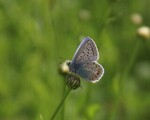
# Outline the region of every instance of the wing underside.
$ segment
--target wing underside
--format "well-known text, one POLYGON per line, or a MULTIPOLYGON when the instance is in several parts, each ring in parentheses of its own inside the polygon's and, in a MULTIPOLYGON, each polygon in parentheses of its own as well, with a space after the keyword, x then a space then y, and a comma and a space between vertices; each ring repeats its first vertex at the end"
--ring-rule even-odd
POLYGON ((99 53, 97 47, 95 43, 91 38, 87 37, 86 37, 79 46, 75 53, 75 54, 72 61, 73 62, 78 64, 79 63, 83 63, 89 61, 94 61, 98 60, 99 56, 99 53))
POLYGON ((102 66, 96 62, 89 62, 82 64, 76 72, 77 72, 77 74, 83 78, 92 82, 95 82, 99 81, 102 76, 103 76, 104 70, 102 66))

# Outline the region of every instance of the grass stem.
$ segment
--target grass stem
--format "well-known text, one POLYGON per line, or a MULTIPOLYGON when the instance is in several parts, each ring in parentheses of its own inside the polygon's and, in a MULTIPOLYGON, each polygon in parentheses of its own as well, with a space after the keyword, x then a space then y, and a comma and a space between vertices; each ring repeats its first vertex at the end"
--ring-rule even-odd
POLYGON ((69 93, 70 93, 71 89, 68 89, 66 93, 61 101, 54 112, 50 120, 54 120, 55 117, 59 110, 63 104, 65 100, 69 93))

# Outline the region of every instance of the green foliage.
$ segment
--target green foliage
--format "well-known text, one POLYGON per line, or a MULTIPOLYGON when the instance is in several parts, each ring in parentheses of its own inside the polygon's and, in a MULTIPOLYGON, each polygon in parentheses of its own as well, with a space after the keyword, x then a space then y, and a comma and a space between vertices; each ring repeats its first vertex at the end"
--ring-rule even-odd
POLYGON ((100 54, 99 64, 100 62, 106 71, 99 83, 93 84, 81 79, 81 87, 74 91, 71 91, 67 98, 63 108, 57 113, 56 120, 124 120, 149 120, 150 96, 149 92, 150 90, 149 83, 150 85, 150 58, 149 54, 150 50, 150 41, 141 39, 136 33, 138 27, 143 25, 148 26, 150 21, 149 12, 149 0, 140 0, 136 1, 132 0, 96 0, 91 1, 87 0, 56 0, 32 0, 28 1, 24 0, 0 0, 0 120, 49 120, 57 106, 63 97, 64 91, 65 76, 63 76, 58 71, 60 63, 67 59, 71 59, 82 38, 89 35, 97 44, 100 54), (143 20, 139 25, 135 24, 130 20, 133 13, 138 13, 142 16, 143 20))

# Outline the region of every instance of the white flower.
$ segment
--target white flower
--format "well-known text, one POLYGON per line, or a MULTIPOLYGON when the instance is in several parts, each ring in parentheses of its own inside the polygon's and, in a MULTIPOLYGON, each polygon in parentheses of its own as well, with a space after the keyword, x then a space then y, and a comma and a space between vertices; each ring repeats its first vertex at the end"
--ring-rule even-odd
POLYGON ((138 27, 137 33, 138 35, 146 39, 150 39, 150 28, 147 26, 143 26, 139 28, 138 27))
POLYGON ((68 60, 67 60, 61 64, 60 67, 61 71, 64 73, 68 73, 69 72, 69 68, 67 64, 68 60))
POLYGON ((131 15, 131 20, 134 24, 139 25, 141 24, 143 20, 142 21, 142 16, 140 14, 136 13, 135 13, 131 15))

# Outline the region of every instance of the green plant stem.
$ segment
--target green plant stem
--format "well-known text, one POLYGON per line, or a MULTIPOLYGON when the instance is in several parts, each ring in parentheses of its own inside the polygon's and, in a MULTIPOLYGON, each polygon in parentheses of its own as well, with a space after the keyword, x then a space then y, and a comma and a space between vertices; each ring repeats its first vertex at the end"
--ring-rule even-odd
POLYGON ((55 117, 59 110, 63 104, 65 100, 69 93, 70 93, 71 89, 68 89, 66 93, 61 101, 53 114, 50 120, 54 120, 55 117))
MULTIPOLYGON (((61 120, 64 120, 65 106, 65 101, 62 106, 61 116, 61 120)), ((65 93, 66 84, 64 80, 63 91, 63 95, 64 97, 65 93)))
POLYGON ((136 59, 140 46, 141 41, 139 40, 137 40, 135 44, 135 46, 131 54, 128 64, 125 69, 121 78, 121 80, 122 78, 124 82, 124 80, 129 73, 136 59))
MULTIPOLYGON (((135 46, 134 44, 132 51, 131 49, 131 56, 130 54, 129 59, 127 65, 126 65, 124 70, 122 74, 120 76, 120 89, 121 95, 125 95, 124 94, 125 90, 124 92, 124 86, 126 82, 127 77, 130 72, 130 70, 131 70, 134 63, 137 57, 138 52, 140 48, 141 42, 140 40, 136 40, 135 46)), ((120 96, 119 100, 120 99, 123 97, 120 96)))
MULTIPOLYGON (((112 120, 116 119, 116 115, 117 115, 119 111, 117 110, 120 110, 120 104, 122 103, 120 103, 122 100, 123 97, 124 99, 123 95, 126 94, 124 90, 124 89, 123 85, 124 86, 126 81, 125 81, 127 77, 130 72, 130 71, 132 68, 137 57, 137 55, 140 49, 141 43, 141 41, 140 40, 136 40, 136 42, 132 50, 131 51, 131 55, 129 57, 128 64, 126 65, 124 70, 122 74, 118 75, 121 77, 117 78, 120 80, 120 95, 118 95, 118 99, 117 97, 114 107, 115 105, 115 107, 110 117, 111 120, 112 120)), ((123 116, 117 116, 120 118, 123 116)))

